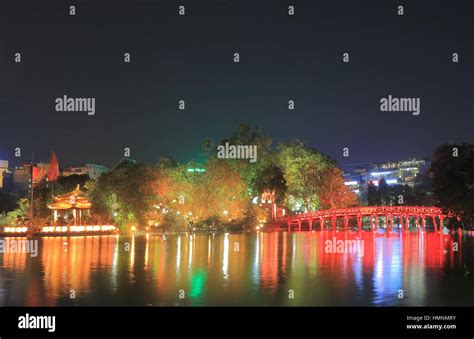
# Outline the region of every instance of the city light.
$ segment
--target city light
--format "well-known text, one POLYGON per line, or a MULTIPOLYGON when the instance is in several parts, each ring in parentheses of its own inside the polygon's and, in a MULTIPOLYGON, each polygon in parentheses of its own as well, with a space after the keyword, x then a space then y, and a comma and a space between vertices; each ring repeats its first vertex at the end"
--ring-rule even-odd
MULTIPOLYGON (((65 233, 72 232, 72 233, 88 231, 89 232, 107 231, 111 231, 115 230, 115 226, 111 225, 104 225, 100 226, 96 225, 94 226, 45 226, 41 228, 40 233, 65 233)), ((4 230, 5 233, 26 233, 29 229, 26 227, 5 227, 4 230)))
POLYGON ((388 175, 392 173, 392 171, 386 171, 384 172, 372 172, 371 175, 373 176, 388 175))
MULTIPOLYGON (((385 180, 387 184, 396 184, 398 183, 397 179, 387 179, 385 180)), ((378 181, 374 181, 373 183, 376 187, 377 186, 379 185, 378 181)))
POLYGON ((201 172, 199 173, 205 172, 205 169, 201 168, 189 168, 188 167, 187 172, 201 172))
POLYGON ((4 230, 7 233, 25 233, 27 231, 27 227, 5 227, 4 230))

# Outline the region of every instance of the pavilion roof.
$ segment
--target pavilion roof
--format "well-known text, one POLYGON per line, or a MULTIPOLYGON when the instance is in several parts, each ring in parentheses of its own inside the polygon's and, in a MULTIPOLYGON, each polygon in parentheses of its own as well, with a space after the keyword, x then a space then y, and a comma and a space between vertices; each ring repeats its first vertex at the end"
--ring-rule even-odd
POLYGON ((49 209, 58 210, 64 210, 73 208, 80 209, 88 209, 92 206, 88 196, 85 192, 81 191, 79 185, 77 185, 76 189, 68 193, 54 197, 54 202, 47 204, 49 209))

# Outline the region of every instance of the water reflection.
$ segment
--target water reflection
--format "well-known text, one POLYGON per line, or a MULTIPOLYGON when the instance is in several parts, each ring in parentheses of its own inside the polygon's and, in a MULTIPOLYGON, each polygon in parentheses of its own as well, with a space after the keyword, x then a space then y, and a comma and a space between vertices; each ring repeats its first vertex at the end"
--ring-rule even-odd
POLYGON ((38 258, 24 253, 0 253, 1 272, 0 279, 0 305, 52 306, 58 305, 318 305, 473 305, 472 276, 465 272, 472 270, 474 237, 470 235, 427 233, 423 234, 411 233, 378 236, 370 232, 352 233, 324 231, 320 232, 238 234, 161 236, 151 235, 144 237, 104 237, 40 238, 38 258), (355 240, 363 242, 363 253, 335 253, 327 250, 327 241, 344 241, 355 240), (185 291, 185 299, 178 298, 180 289, 185 291), (290 288, 294 293, 294 299, 288 297, 290 288), (70 298, 71 291, 75 292, 75 299, 70 298))
POLYGON ((225 234, 224 237, 224 244, 222 266, 222 270, 224 279, 227 280, 228 278, 228 270, 229 250, 229 238, 228 234, 225 234))

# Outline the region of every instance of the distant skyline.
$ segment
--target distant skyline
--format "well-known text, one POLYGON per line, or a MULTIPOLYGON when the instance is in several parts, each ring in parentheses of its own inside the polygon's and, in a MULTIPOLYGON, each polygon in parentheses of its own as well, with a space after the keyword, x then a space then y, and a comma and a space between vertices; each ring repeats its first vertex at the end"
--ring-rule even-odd
POLYGON ((233 133, 241 122, 264 129, 275 143, 297 139, 334 158, 340 166, 350 163, 378 162, 430 156, 437 146, 449 142, 474 142, 473 57, 472 32, 474 32, 471 1, 458 1, 455 6, 442 1, 405 2, 405 15, 397 16, 397 2, 366 1, 359 3, 345 1, 323 2, 295 2, 295 16, 288 16, 287 2, 208 0, 186 3, 186 16, 178 16, 178 4, 174 1, 141 1, 130 5, 129 1, 84 1, 76 2, 76 16, 69 15, 69 3, 58 1, 43 3, 29 1, 0 3, 0 32, 8 32, 0 37, 0 157, 15 164, 30 161, 33 151, 37 161, 48 162, 52 150, 56 151, 61 167, 92 163, 112 166, 123 157, 123 147, 131 147, 131 158, 152 163, 167 155, 181 162, 197 158, 205 138, 217 142, 233 133), (55 100, 64 96, 95 98, 95 114, 55 110, 55 100), (420 114, 380 110, 380 99, 389 96, 420 99, 420 114), (22 159, 14 158, 14 147, 22 147, 22 159), (341 156, 345 146, 351 151, 349 159, 341 156), (459 63, 452 63, 452 53, 459 53, 459 63), (185 100, 185 111, 178 109, 178 100, 185 100), (288 110, 288 100, 295 100, 295 110, 288 110), (343 63, 343 55, 349 52, 349 63, 343 63), (130 53, 130 63, 124 62, 124 53, 130 53), (240 63, 234 63, 234 53, 239 53, 240 63), (21 62, 15 62, 15 53, 21 53, 21 62))
MULTIPOLYGON (((367 161, 356 162, 338 161, 338 167, 348 167, 352 165, 376 164, 378 163, 403 161, 413 159, 431 159, 431 155, 413 155, 403 158, 397 158, 397 159, 388 157, 385 159, 374 161, 367 160, 367 161)), ((88 164, 103 165, 107 167, 112 167, 121 161, 125 159, 150 163, 154 163, 155 161, 152 162, 146 159, 139 160, 131 157, 122 157, 117 159, 113 163, 107 164, 103 162, 96 162, 86 161, 74 163, 61 163, 61 160, 59 158, 59 164, 60 168, 71 167, 78 167, 83 166, 88 164)), ((12 159, 4 158, 0 158, 0 160, 7 160, 9 163, 9 167, 12 167, 31 162, 32 156, 29 160, 25 155, 20 158, 12 157, 12 159)), ((49 163, 51 155, 49 153, 45 159, 38 159, 35 155, 34 162, 37 163, 49 163)), ((204 156, 198 157, 197 156, 194 159, 189 159, 198 162, 204 159, 204 156)), ((336 158, 330 154, 324 153, 330 156, 334 159, 336 158)), ((185 160, 181 162, 186 162, 189 160, 185 160)), ((175 160, 180 161, 174 158, 172 158, 175 160)))

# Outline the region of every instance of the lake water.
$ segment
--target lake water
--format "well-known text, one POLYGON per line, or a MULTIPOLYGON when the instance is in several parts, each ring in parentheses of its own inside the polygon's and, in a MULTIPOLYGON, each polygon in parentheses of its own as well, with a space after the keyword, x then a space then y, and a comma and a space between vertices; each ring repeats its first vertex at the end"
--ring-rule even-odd
POLYGON ((190 305, 203 306, 212 305, 245 306, 249 305, 288 306, 332 306, 375 305, 385 306, 458 305, 474 305, 474 234, 411 233, 376 236, 370 232, 314 232, 197 235, 124 237, 107 236, 59 238, 53 237, 39 239, 38 257, 32 257, 25 253, 0 253, 0 306, 112 305, 159 306, 190 305), (335 246, 331 248, 327 244, 337 244, 339 240, 356 240, 360 246, 357 251, 340 250, 335 246))

